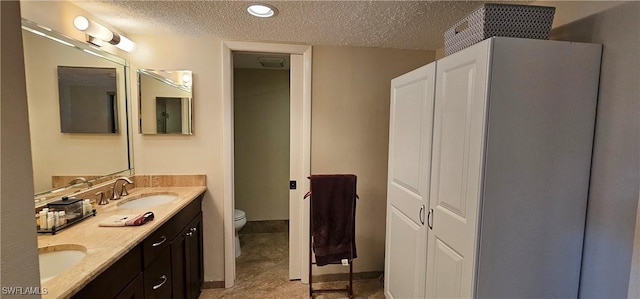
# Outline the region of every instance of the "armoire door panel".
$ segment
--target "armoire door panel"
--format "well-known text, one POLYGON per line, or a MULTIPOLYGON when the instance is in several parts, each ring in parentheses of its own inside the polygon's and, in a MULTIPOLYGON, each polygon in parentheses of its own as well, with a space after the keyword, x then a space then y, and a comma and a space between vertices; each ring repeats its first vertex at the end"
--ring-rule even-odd
POLYGON ((419 298, 424 296, 424 286, 425 270, 424 263, 426 260, 426 235, 423 226, 417 224, 407 217, 396 208, 392 207, 388 213, 388 222, 389 228, 393 233, 389 235, 387 253, 389 266, 386 270, 386 279, 385 283, 388 285, 385 290, 389 298, 419 298), (419 261, 423 261, 421 265, 419 261))
POLYGON ((389 298, 423 298, 425 289, 426 253, 427 240, 426 211, 429 204, 429 188, 435 76, 435 64, 429 64, 392 80, 391 85, 389 159, 387 190, 387 213, 385 267, 385 295, 389 298))
POLYGON ((435 244, 435 250, 434 254, 435 258, 434 264, 434 274, 436 280, 434 294, 435 292, 435 298, 460 298, 462 275, 464 257, 457 252, 440 239, 436 239, 435 244))
POLYGON ((440 125, 438 150, 441 159, 436 160, 440 183, 434 186, 437 190, 436 204, 464 218, 466 214, 466 188, 469 147, 469 138, 471 121, 470 114, 472 96, 471 81, 476 69, 475 64, 467 64, 441 73, 441 86, 445 86, 442 96, 445 100, 439 103, 442 117, 438 119, 440 125))
POLYGON ((421 150, 422 146, 421 137, 422 131, 419 129, 425 121, 422 107, 424 103, 425 94, 428 92, 427 81, 419 80, 395 88, 394 114, 401 117, 396 117, 392 133, 395 138, 393 146, 393 160, 395 164, 392 172, 393 176, 393 183, 400 185, 412 192, 420 194, 420 170, 421 150))
POLYGON ((389 187, 387 196, 389 200, 389 205, 394 207, 403 213, 406 217, 410 219, 417 224, 421 223, 420 209, 424 203, 424 196, 418 193, 414 193, 400 185, 394 184, 396 183, 391 183, 389 187))
POLYGON ((486 82, 488 74, 488 54, 490 42, 483 42, 438 61, 434 115, 433 148, 433 166, 431 176, 430 208, 433 209, 433 228, 428 235, 426 296, 438 298, 447 297, 472 297, 475 278, 475 260, 477 244, 480 196, 480 187, 483 153, 487 95, 486 82))

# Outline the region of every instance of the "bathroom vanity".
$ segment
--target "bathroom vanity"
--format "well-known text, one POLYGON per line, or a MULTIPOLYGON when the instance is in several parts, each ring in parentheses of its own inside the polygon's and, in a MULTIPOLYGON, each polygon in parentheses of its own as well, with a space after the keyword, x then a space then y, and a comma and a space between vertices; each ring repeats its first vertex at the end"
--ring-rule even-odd
POLYGON ((118 201, 113 201, 105 206, 98 206, 97 215, 55 235, 39 235, 38 240, 39 248, 58 246, 62 248, 71 244, 86 249, 86 255, 80 262, 51 279, 43 282, 42 287, 48 289, 45 298, 198 298, 203 280, 203 237, 201 203, 206 188, 202 186, 196 187, 146 187, 131 189, 130 195, 118 201), (115 215, 125 215, 140 214, 148 211, 154 212, 154 219, 141 226, 119 227, 100 227, 99 223, 115 215), (167 194, 175 195, 176 199, 170 202, 154 206, 129 209, 118 207, 124 203, 146 195, 167 194))

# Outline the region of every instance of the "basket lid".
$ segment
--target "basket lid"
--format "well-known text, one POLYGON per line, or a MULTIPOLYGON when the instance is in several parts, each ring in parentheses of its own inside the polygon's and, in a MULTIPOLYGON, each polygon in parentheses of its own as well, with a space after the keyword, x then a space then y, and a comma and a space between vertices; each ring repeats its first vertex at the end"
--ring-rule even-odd
POLYGON ((73 204, 83 200, 84 199, 76 198, 62 197, 62 199, 58 201, 55 201, 47 204, 48 207, 55 206, 65 206, 73 204))

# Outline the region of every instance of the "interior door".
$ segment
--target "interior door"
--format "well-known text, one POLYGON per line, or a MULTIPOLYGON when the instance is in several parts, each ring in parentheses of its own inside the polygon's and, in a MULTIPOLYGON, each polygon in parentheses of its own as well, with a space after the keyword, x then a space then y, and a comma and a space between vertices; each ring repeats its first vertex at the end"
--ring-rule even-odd
POLYGON ((289 219, 290 225, 289 238, 289 280, 305 278, 301 265, 305 256, 301 253, 305 252, 301 245, 304 241, 303 234, 308 234, 308 230, 302 229, 305 227, 303 219, 305 201, 303 201, 304 195, 308 189, 309 184, 307 177, 310 171, 305 166, 305 148, 307 135, 305 137, 304 106, 303 74, 304 66, 303 55, 297 54, 290 54, 290 172, 290 181, 296 181, 296 188, 290 188, 289 199, 289 219))
POLYGON ((425 286, 427 232, 425 224, 426 210, 429 203, 429 189, 435 74, 435 62, 391 80, 390 126, 387 213, 385 272, 385 297, 390 298, 423 298, 425 286))
POLYGON ((490 43, 485 41, 438 61, 434 118, 432 174, 428 223, 431 228, 428 238, 427 283, 426 296, 432 298, 469 298, 473 297, 475 263, 478 232, 479 210, 483 156, 487 91, 486 87, 488 54, 490 43))

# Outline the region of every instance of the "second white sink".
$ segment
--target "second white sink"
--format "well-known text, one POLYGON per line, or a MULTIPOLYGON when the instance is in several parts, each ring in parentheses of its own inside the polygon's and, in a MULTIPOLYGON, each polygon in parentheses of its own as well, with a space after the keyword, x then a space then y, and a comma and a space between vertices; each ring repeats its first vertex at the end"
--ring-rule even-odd
POLYGON ((176 195, 170 194, 159 194, 157 195, 150 195, 137 198, 126 201, 118 204, 119 208, 127 209, 146 208, 164 204, 175 200, 178 198, 176 195))
POLYGON ((78 245, 63 245, 61 246, 56 246, 40 249, 39 257, 40 271, 40 278, 41 282, 45 282, 72 267, 78 263, 86 256, 86 248, 78 245))

